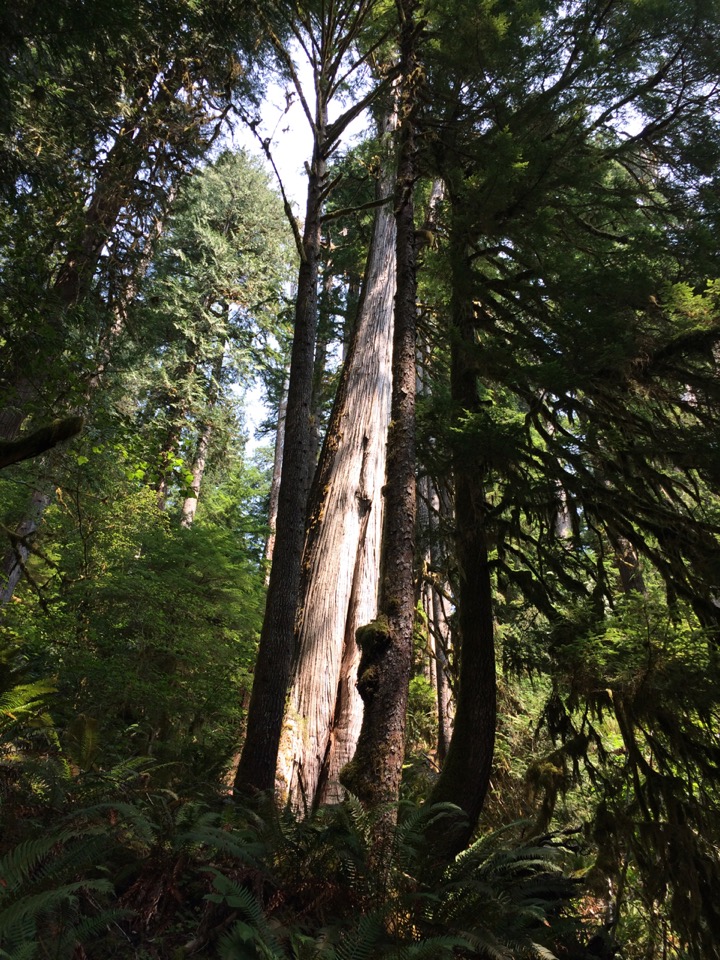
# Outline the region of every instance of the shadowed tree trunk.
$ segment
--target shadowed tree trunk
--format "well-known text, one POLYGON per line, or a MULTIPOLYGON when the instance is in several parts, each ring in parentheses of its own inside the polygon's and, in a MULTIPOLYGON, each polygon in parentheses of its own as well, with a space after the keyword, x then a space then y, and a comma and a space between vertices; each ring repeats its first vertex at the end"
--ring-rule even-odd
MULTIPOLYGON (((284 740, 278 764, 278 786, 298 811, 317 802, 318 783, 322 780, 324 798, 338 796, 337 773, 352 754, 359 730, 361 703, 353 684, 357 665, 355 631, 359 623, 375 617, 382 506, 381 490, 385 474, 385 444, 390 412, 390 392, 394 270, 395 222, 389 203, 377 210, 358 316, 334 405, 311 497, 308 537, 303 560, 303 582, 297 656, 286 716, 284 740)), ((378 199, 387 197, 395 181, 390 158, 385 163, 386 172, 378 184, 378 199)))
POLYGON ((454 711, 448 675, 447 651, 450 643, 450 631, 445 601, 437 586, 433 586, 432 593, 434 667, 436 676, 435 685, 437 696, 438 724, 437 762, 440 769, 444 765, 452 735, 454 711))
POLYGON ((79 416, 74 416, 58 420, 25 434, 20 438, 8 441, 0 440, 0 469, 28 459, 34 458, 54 447, 58 444, 75 436, 80 432, 83 424, 83 418, 79 416))
MULTIPOLYGON (((413 188, 416 176, 415 124, 418 105, 418 82, 421 75, 417 57, 418 27, 414 19, 418 4, 413 0, 400 0, 400 88, 398 170, 395 193, 397 287, 394 318, 391 421, 387 446, 387 476, 377 619, 356 631, 362 657, 358 669, 358 688, 364 703, 363 722, 355 756, 342 772, 342 781, 369 809, 398 799, 404 756, 407 701, 412 661, 416 503, 415 482, 416 302, 416 262, 413 188)), ((386 829, 379 824, 379 841, 386 829)))
POLYGON ((265 586, 269 584, 270 567, 273 559, 277 518, 279 491, 282 469, 287 403, 287 382, 284 382, 282 389, 278 410, 277 426, 269 500, 268 513, 268 521, 269 533, 266 541, 264 553, 264 560, 266 564, 265 586))
POLYGON ((431 682, 436 695, 437 713, 437 763, 441 768, 446 758, 452 732, 453 706, 449 682, 447 654, 451 644, 451 633, 448 615, 448 600, 443 588, 447 586, 441 578, 446 563, 440 541, 439 524, 441 501, 432 478, 426 477, 425 482, 427 505, 427 534, 429 541, 426 557, 426 573, 425 582, 426 598, 425 605, 428 622, 428 638, 431 661, 431 682))
POLYGON ((53 494, 44 489, 37 489, 33 494, 28 508, 26 518, 16 529, 10 538, 11 542, 3 557, 2 572, 2 581, 0 585, 0 607, 9 603, 22 576, 30 551, 30 545, 37 531, 44 512, 52 501, 53 494))
POLYGON ((311 411, 317 316, 317 293, 322 211, 326 176, 325 133, 327 122, 326 108, 321 108, 317 120, 318 131, 308 181, 308 197, 298 282, 293 344, 290 367, 283 457, 273 561, 270 573, 265 614, 256 664, 248 716, 246 737, 235 780, 236 790, 270 790, 274 787, 276 763, 294 644, 295 620, 300 584, 300 560, 303 548, 310 465, 312 454, 311 411))
POLYGON ((646 589, 640 559, 636 549, 629 539, 619 534, 615 535, 611 534, 611 539, 615 554, 615 561, 619 571, 622 590, 625 594, 637 593, 646 594, 646 589))
MULTIPOLYGON (((351 49, 375 8, 375 0, 344 0, 324 10, 320 19, 301 11, 287 23, 312 66, 315 102, 312 112, 290 54, 265 19, 277 55, 285 63, 313 134, 313 157, 308 169, 308 192, 305 223, 299 245, 300 261, 293 343, 290 366, 283 463, 279 495, 275 546, 248 716, 246 736, 235 780, 235 789, 247 793, 273 790, 284 711, 294 651, 295 624, 298 608, 312 448, 311 426, 313 371, 318 309, 318 281, 323 205, 332 186, 327 184, 327 163, 346 128, 377 95, 383 84, 374 87, 333 121, 328 122, 328 104, 365 61, 366 56, 350 57, 351 49)), ((288 203, 285 204, 298 241, 298 228, 288 203)), ((256 5, 256 12, 263 18, 262 7, 256 5)))
MULTIPOLYGON (((487 508, 483 487, 484 467, 480 450, 469 451, 465 443, 454 459, 456 550, 458 573, 457 616, 459 643, 459 681, 453 732, 445 763, 429 799, 429 803, 450 802, 463 809, 467 819, 462 828, 436 840, 447 856, 459 852, 469 841, 480 814, 489 785, 494 748, 496 717, 496 679, 491 579, 488 557, 487 508)), ((458 416, 464 416, 478 408, 477 377, 473 355, 476 348, 471 287, 471 270, 462 233, 454 223, 451 241, 452 282, 451 395, 458 416)))

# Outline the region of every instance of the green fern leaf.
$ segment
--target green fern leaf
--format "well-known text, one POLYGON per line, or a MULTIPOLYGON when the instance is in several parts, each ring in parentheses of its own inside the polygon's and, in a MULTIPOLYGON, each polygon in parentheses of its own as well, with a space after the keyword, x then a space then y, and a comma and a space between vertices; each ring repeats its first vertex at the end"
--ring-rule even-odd
POLYGON ((377 955, 379 945, 385 937, 384 925, 382 916, 378 914, 370 914, 361 918, 357 926, 338 946, 336 952, 337 960, 369 960, 377 955))
POLYGON ((29 918, 37 922, 64 904, 75 902, 77 894, 81 891, 99 894, 112 894, 113 885, 108 880, 86 880, 62 885, 57 888, 23 897, 0 911, 0 942, 7 936, 12 936, 15 926, 29 918))

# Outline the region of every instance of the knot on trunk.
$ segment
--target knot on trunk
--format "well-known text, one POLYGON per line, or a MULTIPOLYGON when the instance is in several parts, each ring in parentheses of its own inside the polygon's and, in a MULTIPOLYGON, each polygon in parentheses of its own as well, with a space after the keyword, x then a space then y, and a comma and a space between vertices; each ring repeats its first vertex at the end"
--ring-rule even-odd
POLYGON ((384 654, 390 643, 390 629, 387 617, 382 615, 375 620, 366 625, 359 628, 356 632, 356 641, 361 651, 361 657, 358 670, 357 688, 364 702, 371 698, 378 685, 381 665, 384 654))

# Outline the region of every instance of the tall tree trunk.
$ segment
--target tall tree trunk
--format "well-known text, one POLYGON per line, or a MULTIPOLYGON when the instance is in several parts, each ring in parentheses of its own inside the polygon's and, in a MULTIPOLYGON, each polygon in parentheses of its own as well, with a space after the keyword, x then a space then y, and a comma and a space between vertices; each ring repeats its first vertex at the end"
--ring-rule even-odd
POLYGON ((451 636, 445 601, 437 586, 433 584, 432 595, 433 639, 434 664, 436 676, 435 683, 437 698, 438 725, 437 758, 438 767, 442 768, 446 760, 453 729, 454 711, 448 675, 448 664, 447 653, 451 636))
POLYGON ((212 414, 218 400, 226 343, 224 339, 219 346, 210 374, 205 415, 201 427, 195 454, 191 468, 192 478, 191 486, 192 494, 184 499, 182 510, 181 525, 186 528, 191 526, 195 518, 201 485, 205 470, 208 452, 213 430, 212 414))
POLYGON ((311 451, 309 462, 311 483, 317 467, 323 434, 322 427, 324 407, 327 399, 326 386, 326 374, 329 348, 332 337, 332 326, 329 313, 330 307, 330 290, 333 278, 332 273, 332 263, 327 259, 322 268, 318 309, 318 325, 314 365, 311 410, 311 451))
POLYGON ((620 534, 610 533, 611 539, 614 548, 615 560, 619 572, 622 591, 626 594, 638 593, 645 594, 646 590, 641 562, 637 550, 628 538, 620 534))
MULTIPOLYGON (((428 661, 426 665, 426 675, 435 695, 437 726, 437 763, 440 768, 445 760, 452 730, 452 708, 448 672, 447 653, 450 643, 450 627, 442 588, 441 573, 447 567, 439 533, 440 499, 435 482, 427 472, 422 481, 422 495, 418 507, 419 528, 425 538, 424 572, 422 587, 422 600, 427 622, 428 661)), ((444 182, 438 178, 433 180, 420 242, 434 247, 438 223, 439 206, 445 194, 444 182)), ((431 378, 432 348, 427 340, 418 351, 418 393, 427 396, 431 393, 431 378)))
MULTIPOLYGON (((381 490, 385 474, 385 443, 390 414, 391 351, 395 284, 393 261, 396 228, 392 211, 388 205, 378 207, 367 264, 365 284, 348 355, 345 362, 311 496, 308 535, 303 560, 303 581, 297 655, 286 717, 284 741, 278 764, 278 785, 298 811, 317 802, 320 781, 325 799, 338 794, 337 773, 352 754, 359 730, 361 704, 353 683, 357 661, 354 634, 359 623, 375 617, 382 508, 381 490)), ((392 161, 389 157, 377 189, 379 198, 387 197, 393 182, 392 161)))
MULTIPOLYGON (((349 52, 369 17, 373 14, 375 0, 347 0, 321 8, 321 17, 291 18, 289 25, 312 67, 315 98, 314 116, 291 56, 264 15, 262 5, 256 3, 253 7, 266 26, 277 55, 285 63, 313 133, 313 158, 308 170, 308 201, 302 239, 286 197, 285 204, 301 256, 293 346, 291 356, 283 469, 280 488, 275 549, 249 711, 246 737, 235 781, 236 790, 248 792, 273 789, 285 703, 294 651, 294 629, 300 591, 301 562, 304 542, 311 445, 310 426, 314 351, 317 327, 318 274, 323 204, 332 186, 327 184, 327 161, 347 127, 388 83, 380 82, 329 124, 328 103, 366 61, 365 57, 354 59, 349 52)), ((262 141, 267 156, 272 160, 268 141, 262 141)))
MULTIPOLYGON (((494 748, 496 716, 496 679, 491 579, 488 558, 487 506, 483 488, 484 466, 480 449, 473 455, 464 447, 454 462, 456 549, 458 572, 457 614, 459 641, 459 682, 453 733, 445 763, 430 797, 429 803, 450 802, 460 807, 466 815, 466 824, 456 832, 449 832, 439 841, 444 853, 452 856, 467 844, 477 823, 489 785, 494 748)), ((451 241, 453 334, 451 338, 451 395, 458 417, 478 408, 477 375, 473 355, 476 348, 473 320, 472 275, 463 235, 455 221, 451 241)))
POLYGON ((425 581, 429 591, 427 614, 432 657, 433 682, 437 703, 437 764, 442 767, 446 758, 452 732, 454 714, 448 674, 448 652, 450 648, 451 636, 446 597, 443 592, 444 584, 440 577, 445 565, 445 558, 440 544, 439 523, 441 501, 432 478, 427 477, 428 526, 429 548, 429 575, 425 581))
POLYGON ((269 531, 264 550, 264 559, 266 566, 265 586, 269 585, 269 576, 274 552, 278 506, 279 492, 282 469, 287 403, 287 382, 284 381, 279 402, 275 444, 268 510, 268 523, 269 531))
POLYGON ((312 163, 309 173, 307 205, 298 282, 293 345, 291 354, 282 473, 278 499, 278 511, 274 556, 270 574, 265 614, 261 635, 248 714, 246 736, 235 780, 235 789, 244 792, 273 790, 284 710, 294 648, 295 619, 299 596, 301 559, 303 550, 312 443, 310 423, 317 316, 318 274, 321 234, 321 217, 326 181, 325 133, 327 122, 326 111, 321 106, 316 121, 317 130, 312 163))
POLYGON ((418 105, 417 86, 420 75, 417 53, 418 29, 415 19, 417 0, 399 0, 400 30, 400 90, 398 170, 395 195, 397 287, 394 318, 391 421, 387 446, 387 476, 377 620, 359 629, 356 637, 362 653, 358 673, 358 688, 364 703, 363 722, 354 759, 343 769, 342 782, 357 795, 365 807, 372 808, 398 799, 404 755, 408 689, 411 670, 414 617, 414 566, 416 513, 415 458, 416 259, 413 190, 416 174, 415 124, 418 105))

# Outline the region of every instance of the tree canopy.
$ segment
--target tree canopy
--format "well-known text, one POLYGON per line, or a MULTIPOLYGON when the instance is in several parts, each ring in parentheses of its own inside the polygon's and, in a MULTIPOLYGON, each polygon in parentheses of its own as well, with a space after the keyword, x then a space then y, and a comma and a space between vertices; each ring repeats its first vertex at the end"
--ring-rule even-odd
POLYGON ((703 960, 719 956, 720 812, 718 645, 720 636, 719 355, 720 10, 714 0, 522 0, 343 0, 86 3, 19 3, 0 14, 0 824, 0 955, 10 957, 452 957, 703 960), (297 102, 313 136, 302 215, 278 178, 281 123, 266 136, 263 99, 269 82, 297 102), (267 447, 247 436, 247 395, 264 394, 267 447), (233 144, 238 124, 258 143, 258 159, 233 144), (364 118, 365 132, 348 141, 348 128, 364 118))

